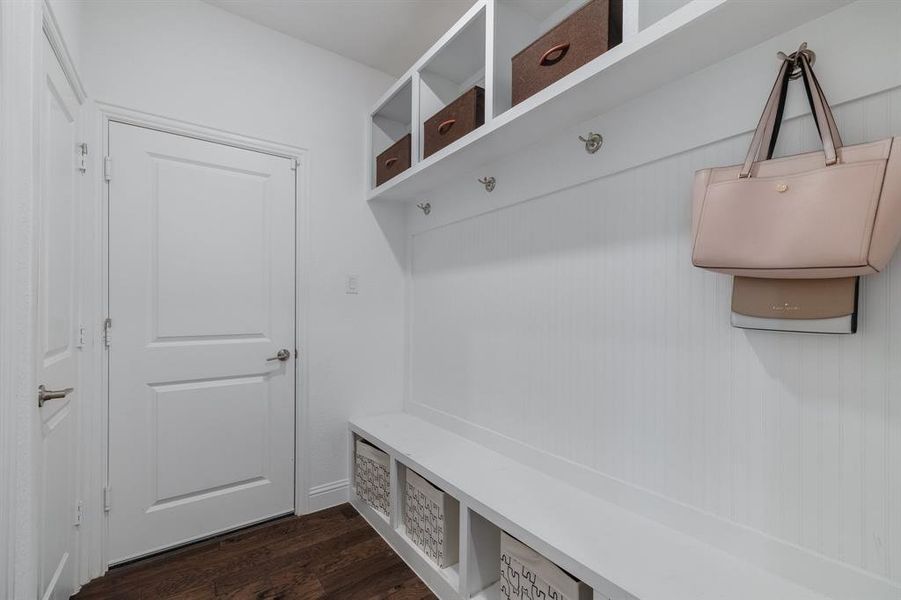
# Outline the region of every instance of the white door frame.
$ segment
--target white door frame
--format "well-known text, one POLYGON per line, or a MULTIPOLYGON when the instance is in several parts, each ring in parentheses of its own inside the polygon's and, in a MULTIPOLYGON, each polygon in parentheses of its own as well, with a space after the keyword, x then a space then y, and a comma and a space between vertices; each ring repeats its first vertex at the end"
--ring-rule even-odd
POLYGON ((39 101, 44 71, 44 36, 48 40, 79 103, 84 106, 84 90, 52 10, 46 0, 26 2, 0 2, 0 161, 0 328, 4 333, 0 338, 0 516, 0 596, 12 598, 32 597, 37 593, 38 517, 35 513, 35 477, 39 474, 35 456, 38 413, 35 398, 36 387, 33 350, 35 337, 35 209, 41 185, 38 167, 40 119, 39 101))
MULTIPOLYGON (((97 147, 102 149, 90 156, 93 180, 100 188, 86 207, 93 217, 87 231, 92 240, 96 272, 86 286, 92 289, 92 298, 86 299, 85 306, 92 307, 88 323, 98 335, 93 354, 94 360, 85 378, 92 381, 92 392, 85 402, 94 404, 85 410, 86 416, 82 433, 87 453, 82 480, 86 485, 84 504, 93 515, 86 515, 86 522, 97 524, 92 539, 87 542, 82 562, 89 561, 91 565, 85 579, 98 576, 106 571, 108 566, 108 520, 104 509, 103 489, 107 485, 108 465, 108 410, 109 388, 108 356, 100 335, 108 310, 108 227, 109 186, 104 181, 104 157, 108 155, 108 135, 110 122, 124 123, 291 159, 296 163, 295 282, 295 307, 296 335, 299 358, 295 363, 295 514, 304 514, 308 508, 309 479, 308 390, 307 356, 309 352, 306 320, 309 292, 308 266, 309 256, 309 149, 250 137, 228 131, 164 117, 101 102, 95 102, 97 147)), ((112 341, 115 346, 115 323, 113 323, 112 341)), ((111 175, 115 177, 115 156, 111 175)), ((114 491, 111 500, 115 504, 114 491)))
POLYGON ((40 7, 33 3, 0 2, 0 598, 34 597, 37 592, 37 523, 31 507, 35 491, 34 433, 38 417, 37 406, 27 404, 35 389, 33 345, 34 337, 34 211, 38 190, 36 145, 38 140, 38 73, 42 68, 40 7))

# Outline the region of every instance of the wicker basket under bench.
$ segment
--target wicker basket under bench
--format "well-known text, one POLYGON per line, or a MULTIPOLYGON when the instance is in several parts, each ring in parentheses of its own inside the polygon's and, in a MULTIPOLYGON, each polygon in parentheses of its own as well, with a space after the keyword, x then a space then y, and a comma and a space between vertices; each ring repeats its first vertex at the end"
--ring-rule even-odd
POLYGON ((406 474, 404 513, 404 524, 407 537, 433 562, 441 568, 446 568, 457 563, 459 558, 459 502, 408 468, 406 474))
POLYGON ((591 600, 593 595, 592 589, 532 549, 506 533, 501 531, 500 600, 532 600, 536 598, 544 598, 558 600, 591 600))
POLYGON ((387 518, 390 512, 390 460, 389 455, 362 439, 357 439, 355 444, 354 461, 354 482, 357 496, 387 518))

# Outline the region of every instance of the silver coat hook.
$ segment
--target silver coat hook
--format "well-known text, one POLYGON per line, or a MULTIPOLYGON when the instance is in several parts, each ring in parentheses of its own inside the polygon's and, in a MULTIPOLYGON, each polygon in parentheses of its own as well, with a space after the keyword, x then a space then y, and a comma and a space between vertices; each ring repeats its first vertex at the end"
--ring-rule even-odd
POLYGON ((419 203, 415 206, 421 210, 422 210, 423 214, 427 216, 430 214, 431 210, 431 205, 428 201, 424 203, 419 203))
POLYGON ((496 181, 494 177, 490 176, 488 176, 478 179, 478 182, 483 184, 487 192, 492 192, 496 185, 496 181))
POLYGON ((592 154, 596 153, 599 150, 603 143, 603 138, 601 134, 590 131, 587 137, 579 136, 579 140, 585 144, 585 149, 587 153, 592 154))
POLYGON ((798 57, 803 54, 807 59, 810 66, 814 65, 816 61, 816 56, 815 52, 809 49, 806 42, 802 42, 798 49, 790 54, 787 55, 782 51, 777 52, 777 56, 780 60, 792 62, 793 71, 789 79, 797 79, 802 76, 801 69, 798 65, 798 57))

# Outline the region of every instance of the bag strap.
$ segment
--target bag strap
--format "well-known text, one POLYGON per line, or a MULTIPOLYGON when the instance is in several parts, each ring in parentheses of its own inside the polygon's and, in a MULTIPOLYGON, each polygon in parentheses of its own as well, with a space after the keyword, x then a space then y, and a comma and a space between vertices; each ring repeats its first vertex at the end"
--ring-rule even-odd
POLYGON ((831 110, 820 85, 811 67, 809 58, 812 54, 803 43, 797 52, 787 56, 780 53, 783 62, 753 137, 746 159, 739 176, 748 179, 754 162, 768 160, 772 157, 782 120, 789 81, 800 76, 791 74, 796 65, 800 65, 800 75, 803 79, 808 99, 823 147, 827 166, 837 163, 837 149, 843 145, 831 110))
POLYGON ((781 123, 787 88, 791 71, 789 61, 783 61, 775 82, 755 131, 747 156, 739 176, 741 178, 748 178, 754 161, 760 160, 764 145, 764 139, 768 140, 766 146, 766 157, 771 156, 781 123))
POLYGON ((801 53, 799 57, 801 68, 801 73, 804 80, 809 102, 814 109, 814 118, 823 144, 826 157, 826 164, 831 165, 837 162, 837 149, 843 145, 832 111, 808 58, 805 54, 801 53))

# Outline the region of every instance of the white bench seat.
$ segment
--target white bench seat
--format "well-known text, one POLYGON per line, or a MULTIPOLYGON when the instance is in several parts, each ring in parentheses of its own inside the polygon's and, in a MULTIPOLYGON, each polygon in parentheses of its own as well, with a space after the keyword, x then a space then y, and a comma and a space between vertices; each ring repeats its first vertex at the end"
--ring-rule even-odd
POLYGON ((461 501, 461 510, 468 508, 518 538, 594 588, 598 598, 634 597, 640 600, 825 600, 824 596, 687 535, 632 512, 421 419, 402 412, 353 419, 350 424, 351 431, 375 443, 397 461, 420 473, 461 501))

